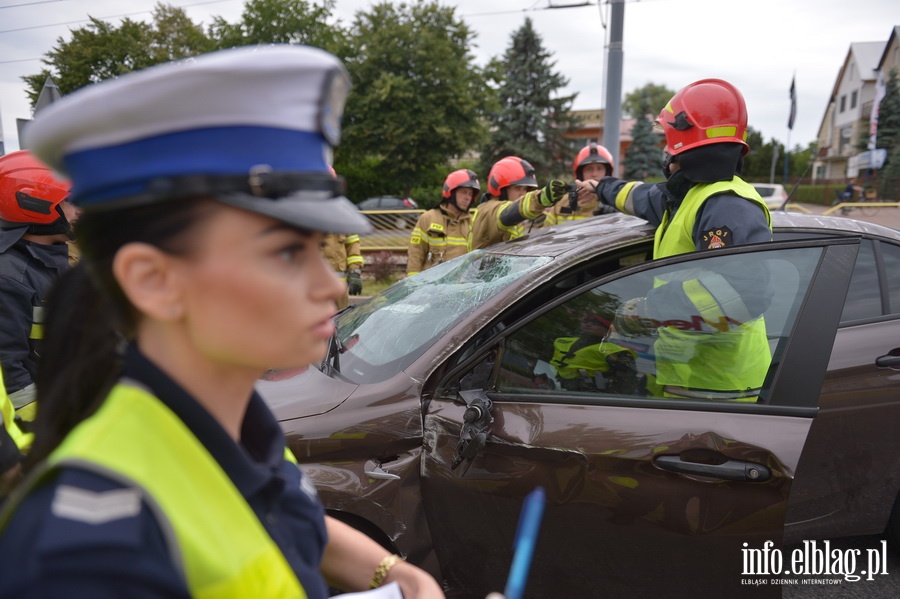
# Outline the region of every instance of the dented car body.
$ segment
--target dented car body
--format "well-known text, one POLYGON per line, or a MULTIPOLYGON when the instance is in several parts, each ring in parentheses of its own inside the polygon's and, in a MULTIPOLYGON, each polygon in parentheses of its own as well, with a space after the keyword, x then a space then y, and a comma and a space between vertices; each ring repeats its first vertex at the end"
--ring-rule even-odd
POLYGON ((452 597, 482 597, 505 586, 522 499, 538 485, 546 489, 547 501, 526 595, 539 597, 638 596, 780 595, 780 590, 742 586, 742 548, 881 532, 899 525, 891 515, 900 485, 900 435, 896 435, 900 400, 900 232, 853 220, 775 213, 776 241, 652 261, 652 229, 645 221, 623 215, 608 215, 555 227, 455 259, 400 282, 366 302, 340 314, 328 358, 317 368, 296 376, 260 382, 259 388, 281 421, 290 446, 330 512, 436 575, 452 597), (769 346, 762 383, 742 396, 676 396, 652 384, 661 358, 659 325, 703 335, 706 343, 722 330, 699 331, 699 315, 686 313, 658 320, 643 338, 618 336, 614 326, 603 339, 590 339, 579 327, 586 314, 612 321, 619 305, 631 298, 653 295, 661 282, 711 273, 739 288, 750 273, 765 273, 765 286, 744 286, 743 304, 764 306, 751 318, 764 324, 769 346), (564 368, 565 350, 580 346, 598 355, 627 354, 632 384, 617 387, 607 361, 594 367, 564 368))

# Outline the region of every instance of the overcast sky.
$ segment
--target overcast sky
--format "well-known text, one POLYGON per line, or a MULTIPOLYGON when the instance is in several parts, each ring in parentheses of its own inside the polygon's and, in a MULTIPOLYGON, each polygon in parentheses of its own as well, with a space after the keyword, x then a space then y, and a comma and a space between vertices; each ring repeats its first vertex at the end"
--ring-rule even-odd
MULTIPOLYGON (((676 90, 700 78, 717 77, 729 80, 742 90, 748 105, 750 125, 763 133, 764 140, 775 139, 793 146, 814 141, 838 73, 853 42, 887 41, 894 25, 900 25, 900 0, 754 0, 746 3, 733 0, 627 0, 624 11, 623 49, 624 65, 622 88, 624 94, 651 81, 676 90), (787 130, 790 80, 796 75, 798 106, 794 130, 787 130)), ((440 0, 442 4, 452 5, 477 34, 473 51, 477 64, 485 64, 490 57, 501 55, 509 45, 511 34, 530 16, 546 47, 554 56, 556 70, 569 79, 568 93, 577 93, 575 109, 603 108, 605 103, 605 52, 610 13, 606 0, 590 0, 590 6, 551 9, 547 7, 580 4, 586 0, 440 0)), ((32 116, 20 76, 39 73, 42 57, 60 37, 70 40, 70 30, 84 25, 88 15, 117 23, 124 15, 136 20, 148 20, 156 0, 0 0, 0 114, 6 152, 19 148, 15 119, 32 116)), ((167 4, 182 7, 193 20, 207 25, 215 14, 235 23, 243 10, 244 0, 170 0, 167 4)), ((354 13, 371 5, 372 0, 338 0, 334 16, 345 24, 352 23, 354 13)))

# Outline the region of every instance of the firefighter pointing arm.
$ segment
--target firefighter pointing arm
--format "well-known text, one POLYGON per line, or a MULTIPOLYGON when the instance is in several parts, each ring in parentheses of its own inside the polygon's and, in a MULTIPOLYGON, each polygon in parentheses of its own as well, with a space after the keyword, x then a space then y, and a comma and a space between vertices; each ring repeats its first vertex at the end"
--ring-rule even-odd
MULTIPOLYGON (((743 157, 750 149, 746 142, 748 117, 744 100, 738 89, 722 79, 704 79, 684 87, 667 104, 655 121, 665 134, 666 144, 663 169, 667 182, 655 185, 624 181, 611 177, 584 184, 595 185, 600 202, 624 212, 638 216, 657 226, 654 245, 654 259, 742 244, 771 241, 771 219, 766 205, 754 188, 740 177, 743 157)), ((765 308, 769 278, 762 268, 736 273, 683 273, 658 284, 646 297, 629 300, 620 307, 616 322, 617 331, 627 334, 650 328, 657 336, 655 344, 657 379, 665 396, 720 398, 755 401, 771 360, 762 313, 765 308), (668 321, 667 312, 679 305, 696 317, 697 331, 655 325, 668 321), (735 376, 725 376, 724 371, 739 373, 735 376)))
POLYGON ((527 161, 517 157, 505 157, 493 165, 488 178, 488 192, 474 213, 468 249, 480 249, 499 242, 522 237, 525 233, 523 222, 527 220, 534 220, 543 214, 544 209, 552 206, 567 196, 566 184, 555 179, 542 189, 538 188, 534 168, 527 161))

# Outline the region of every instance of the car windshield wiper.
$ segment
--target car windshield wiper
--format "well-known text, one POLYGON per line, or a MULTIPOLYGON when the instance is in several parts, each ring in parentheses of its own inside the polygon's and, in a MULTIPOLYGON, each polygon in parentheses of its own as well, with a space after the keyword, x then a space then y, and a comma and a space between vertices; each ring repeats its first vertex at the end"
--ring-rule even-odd
POLYGON ((344 346, 339 337, 339 332, 336 327, 330 341, 328 353, 324 362, 333 372, 340 373, 340 355, 344 350, 344 346))

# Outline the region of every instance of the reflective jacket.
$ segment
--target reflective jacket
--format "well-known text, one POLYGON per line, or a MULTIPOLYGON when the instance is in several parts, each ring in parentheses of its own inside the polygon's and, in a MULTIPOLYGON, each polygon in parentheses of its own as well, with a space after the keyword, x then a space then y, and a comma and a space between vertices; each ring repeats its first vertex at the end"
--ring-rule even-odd
MULTIPOLYGON (((37 471, 33 473, 15 501, 59 469, 71 466, 121 481, 140 490, 145 502, 151 505, 169 546, 169 554, 182 574, 192 597, 205 599, 272 598, 305 598, 306 594, 284 556, 226 473, 181 420, 171 410, 142 387, 123 381, 115 386, 98 411, 75 428, 37 471)), ((14 504, 5 507, 4 515, 9 518, 15 508, 14 504)))
MULTIPOLYGON (((699 315, 702 320, 701 330, 685 330, 675 327, 660 327, 654 349, 656 356, 656 383, 663 386, 667 396, 755 401, 767 374, 771 358, 764 319, 746 304, 745 291, 736 289, 725 276, 715 273, 704 273, 676 283, 693 306, 693 314, 699 315)), ((754 188, 736 176, 732 181, 694 185, 684 197, 672 218, 667 210, 655 235, 654 258, 658 259, 694 251, 699 243, 694 234, 697 215, 705 203, 722 194, 736 195, 758 205, 760 209, 759 218, 763 218, 771 232, 771 218, 767 207, 754 188)), ((727 226, 717 231, 704 231, 710 247, 717 247, 715 237, 730 232, 727 226)), ((671 285, 669 281, 657 281, 657 285, 671 285)), ((658 290, 667 295, 672 289, 658 290)))
POLYGON ((633 351, 609 342, 589 344, 579 348, 573 352, 570 350, 579 337, 562 337, 554 340, 554 353, 550 362, 557 370, 557 375, 561 378, 570 379, 581 375, 580 371, 584 369, 590 376, 597 372, 608 372, 611 366, 608 360, 609 356, 624 351, 634 355, 633 351))
POLYGON ((429 210, 420 216, 412 232, 408 249, 407 275, 412 275, 466 253, 471 223, 471 217, 468 212, 458 217, 451 214, 442 204, 437 207, 429 210))
POLYGON ((0 255, 0 320, 3 324, 0 328, 0 356, 6 389, 20 417, 27 421, 33 420, 35 392, 33 380, 37 367, 39 345, 43 335, 43 311, 46 298, 54 282, 59 275, 70 268, 68 257, 69 244, 39 244, 22 239, 0 255))
POLYGON ((484 248, 499 242, 517 238, 525 235, 526 231, 523 221, 528 220, 534 220, 543 215, 544 206, 540 202, 539 197, 542 190, 536 189, 526 193, 523 197, 515 201, 503 201, 498 198, 494 197, 478 205, 474 212, 472 219, 471 231, 469 237, 469 250, 484 248))
POLYGON ((582 220, 594 216, 594 212, 600 205, 599 199, 592 199, 588 204, 579 204, 577 210, 573 212, 569 210, 568 198, 565 198, 546 211, 546 218, 542 226, 551 226, 562 222, 566 222, 576 220, 582 220))
POLYGON ((325 236, 325 244, 323 250, 326 259, 335 271, 339 274, 345 276, 348 270, 360 270, 364 265, 364 259, 360 251, 360 239, 359 235, 329 234, 325 236))
MULTIPOLYGON (((6 392, 2 382, 2 375, 0 375, 0 418, 2 418, 2 424, 8 435, 15 444, 19 451, 26 452, 30 447, 33 440, 33 433, 25 433, 20 429, 15 420, 16 413, 13 405, 6 392)), ((0 467, 0 473, 5 469, 0 467)))

